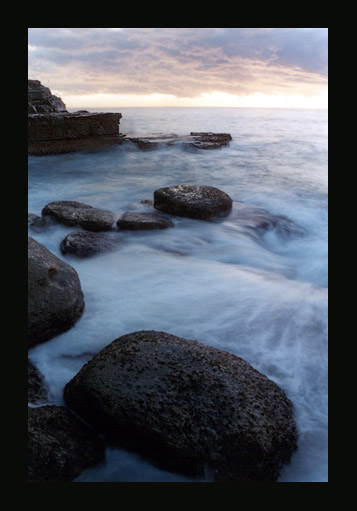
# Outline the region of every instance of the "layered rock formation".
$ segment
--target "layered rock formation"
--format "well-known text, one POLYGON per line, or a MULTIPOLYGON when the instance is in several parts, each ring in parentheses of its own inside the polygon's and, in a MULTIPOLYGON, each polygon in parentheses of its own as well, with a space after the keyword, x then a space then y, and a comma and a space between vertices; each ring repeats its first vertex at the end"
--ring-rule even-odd
POLYGON ((156 149, 164 145, 169 146, 176 145, 180 145, 185 148, 208 149, 219 149, 230 144, 228 142, 232 140, 232 136, 228 133, 198 132, 192 132, 188 135, 183 135, 155 133, 149 133, 140 135, 127 133, 125 136, 125 141, 134 143, 140 150, 147 150, 156 149))
POLYGON ((56 96, 51 94, 50 89, 42 85, 39 80, 28 80, 28 114, 46 114, 56 112, 66 112, 66 107, 62 100, 56 96))
POLYGON ((35 155, 63 153, 79 150, 87 150, 110 144, 120 144, 123 140, 119 133, 120 113, 90 113, 84 110, 73 113, 68 112, 65 105, 61 99, 51 94, 50 89, 44 86, 37 80, 28 80, 28 153, 35 155))

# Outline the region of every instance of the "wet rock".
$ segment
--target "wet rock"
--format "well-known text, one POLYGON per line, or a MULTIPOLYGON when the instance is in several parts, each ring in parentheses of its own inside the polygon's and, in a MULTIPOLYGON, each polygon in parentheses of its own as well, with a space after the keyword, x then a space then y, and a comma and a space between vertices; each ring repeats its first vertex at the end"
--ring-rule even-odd
POLYGON ((164 229, 174 227, 174 225, 171 220, 155 214, 147 213, 128 212, 123 215, 117 222, 118 228, 125 230, 143 230, 160 229, 164 229))
POLYGON ((43 378, 38 369, 34 366, 30 360, 28 360, 28 402, 35 403, 42 402, 46 401, 47 397, 48 390, 43 378))
POLYGON ((96 232, 101 231, 106 231, 111 229, 115 219, 114 214, 110 211, 93 207, 87 204, 75 201, 55 201, 46 205, 41 212, 42 216, 50 216, 57 220, 57 221, 69 226, 73 226, 77 225, 87 230, 96 232))
POLYGON ((192 132, 188 135, 184 135, 156 133, 147 133, 138 135, 129 133, 126 134, 125 142, 133 142, 139 149, 144 150, 156 149, 165 146, 180 145, 186 148, 193 147, 199 149, 218 149, 229 144, 233 137, 228 133, 198 132, 192 132))
POLYGON ((288 462, 296 446, 297 435, 291 403, 281 388, 241 358, 221 350, 163 332, 141 331, 119 337, 90 360, 64 388, 64 399, 68 406, 105 435, 110 442, 139 453, 166 469, 195 475, 208 468, 216 481, 275 481, 283 464, 288 462))
POLYGON ((189 136, 193 138, 189 143, 191 146, 200 149, 218 149, 222 147, 227 145, 233 139, 229 133, 223 133, 201 132, 191 132, 189 136))
POLYGON ((98 463, 104 458, 104 445, 96 433, 66 408, 61 406, 48 405, 28 409, 28 482, 64 482, 73 480, 85 469, 98 463))
POLYGON ((261 207, 253 205, 249 205, 238 201, 234 201, 232 211, 229 220, 236 225, 242 227, 247 233, 252 235, 261 234, 274 229, 278 236, 285 239, 302 236, 306 234, 304 229, 285 216, 271 214, 266 210, 261 207))
POLYGON ((71 113, 66 110, 66 106, 61 99, 51 94, 50 88, 43 86, 39 80, 28 80, 28 153, 34 155, 58 154, 76 151, 97 149, 109 145, 121 144, 124 138, 119 134, 120 113, 98 112, 90 112, 83 110, 71 113))
POLYGON ((28 114, 46 114, 56 112, 67 112, 66 107, 62 100, 56 96, 51 94, 51 92, 49 88, 42 85, 39 80, 28 80, 28 114))
POLYGON ((74 268, 57 257, 46 248, 31 237, 28 237, 28 342, 30 347, 46 341, 72 327, 81 316, 84 309, 84 297, 78 275, 74 268))
POLYGON ((81 257, 88 257, 95 254, 113 249, 115 245, 113 241, 101 233, 85 231, 78 231, 68 234, 60 244, 61 253, 65 254, 72 254, 81 257))
POLYGON ((180 185, 176 186, 161 188, 154 192, 154 208, 174 215, 199 219, 206 219, 228 213, 231 209, 232 205, 232 199, 224 192, 214 187, 208 186, 180 185))

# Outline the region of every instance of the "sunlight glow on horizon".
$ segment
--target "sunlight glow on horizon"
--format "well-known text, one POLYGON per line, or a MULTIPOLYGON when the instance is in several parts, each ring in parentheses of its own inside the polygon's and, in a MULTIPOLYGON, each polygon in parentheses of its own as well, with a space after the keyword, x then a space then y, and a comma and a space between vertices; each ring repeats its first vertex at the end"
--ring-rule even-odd
MULTIPOLYGON (((142 107, 159 107, 163 106, 172 107, 238 107, 261 108, 297 108, 328 109, 328 91, 322 91, 321 93, 313 96, 275 94, 274 95, 259 93, 243 96, 237 96, 229 93, 219 92, 203 93, 199 97, 191 98, 186 97, 182 98, 169 94, 151 94, 147 95, 131 94, 108 94, 68 95, 62 95, 62 99, 68 108, 99 108, 142 107)), ((59 95, 59 91, 53 93, 59 95)))

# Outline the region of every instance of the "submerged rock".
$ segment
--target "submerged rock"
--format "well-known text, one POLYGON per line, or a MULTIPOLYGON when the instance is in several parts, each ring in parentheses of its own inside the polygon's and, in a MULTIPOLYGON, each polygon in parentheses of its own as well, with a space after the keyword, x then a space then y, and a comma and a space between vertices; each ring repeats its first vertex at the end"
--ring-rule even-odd
POLYGON ((28 401, 33 403, 42 402, 46 401, 47 395, 48 390, 43 378, 38 369, 34 366, 30 360, 28 360, 28 401))
POLYGON ((238 201, 234 201, 232 211, 229 220, 236 225, 242 227, 249 234, 262 233, 274 229, 278 236, 285 239, 296 237, 300 237, 306 234, 304 229, 285 216, 279 215, 273 215, 261 207, 253 205, 249 205, 238 201))
POLYGON ((103 234, 102 233, 85 231, 77 231, 69 234, 63 240, 60 245, 61 252, 64 254, 72 254, 81 257, 87 257, 102 252, 110 250, 114 248, 114 242, 103 234))
POLYGON ((79 278, 74 268, 54 255, 45 247, 32 238, 28 236, 28 342, 30 347, 46 341, 72 327, 81 316, 84 309, 84 297, 79 278))
POLYGON ((297 436, 291 403, 281 388, 241 358, 221 350, 163 332, 141 331, 119 337, 90 360, 64 388, 64 398, 67 405, 85 420, 107 436, 109 441, 144 455, 166 469, 196 475, 201 471, 207 469, 212 472, 215 481, 275 481, 283 464, 288 462, 296 446, 297 436))
POLYGON ((157 189, 154 193, 154 208, 174 215, 199 219, 206 219, 228 213, 232 207, 232 199, 224 192, 214 187, 208 186, 179 185, 157 189))
POLYGON ((191 132, 189 136, 193 138, 189 143, 191 146, 200 149, 217 149, 227 145, 232 140, 232 136, 228 133, 223 133, 201 132, 191 132))
POLYGON ((161 216, 150 213, 146 213, 128 212, 123 215, 117 222, 118 228, 125 230, 143 230, 160 229, 164 229, 174 227, 174 225, 170 219, 165 218, 161 216))
POLYGON ((73 226, 78 225, 84 229, 91 231, 105 231, 111 229, 115 219, 114 214, 110 211, 93 207, 87 204, 75 201, 55 201, 46 205, 41 212, 42 216, 50 216, 57 220, 57 221, 69 226, 73 226))
POLYGON ((85 469, 98 463, 104 458, 105 449, 103 443, 95 432, 65 407, 52 405, 48 405, 35 408, 28 408, 28 482, 64 482, 73 480, 85 469))

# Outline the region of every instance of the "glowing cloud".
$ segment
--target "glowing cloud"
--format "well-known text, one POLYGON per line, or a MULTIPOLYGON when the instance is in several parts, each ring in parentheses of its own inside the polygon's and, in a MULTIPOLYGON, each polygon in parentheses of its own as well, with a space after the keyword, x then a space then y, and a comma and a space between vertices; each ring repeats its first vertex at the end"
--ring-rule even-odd
POLYGON ((133 106, 137 105, 198 106, 280 106, 327 105, 327 29, 271 28, 124 28, 118 29, 96 28, 29 28, 29 78, 39 79, 56 94, 61 96, 68 107, 84 106, 133 106))

